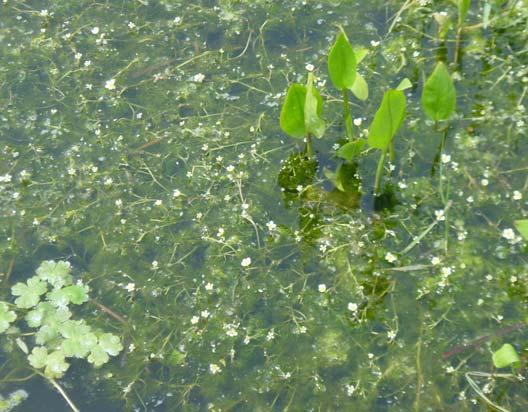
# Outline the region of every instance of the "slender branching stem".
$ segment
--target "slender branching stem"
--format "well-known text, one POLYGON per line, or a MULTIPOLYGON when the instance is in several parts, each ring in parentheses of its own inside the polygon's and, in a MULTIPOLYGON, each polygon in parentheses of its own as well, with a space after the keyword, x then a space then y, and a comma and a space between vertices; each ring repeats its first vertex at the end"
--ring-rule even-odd
POLYGON ((376 173, 374 191, 374 195, 376 196, 380 194, 380 190, 381 182, 384 170, 384 166, 386 155, 387 149, 383 149, 378 162, 376 173))

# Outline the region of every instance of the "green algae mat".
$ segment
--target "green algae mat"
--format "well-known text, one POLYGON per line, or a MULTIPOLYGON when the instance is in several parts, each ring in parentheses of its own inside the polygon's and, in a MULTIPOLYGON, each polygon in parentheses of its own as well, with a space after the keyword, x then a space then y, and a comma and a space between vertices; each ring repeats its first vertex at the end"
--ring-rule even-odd
POLYGON ((528 118, 528 0, 250 0, 47 0, 2 0, 0 14, 0 411, 334 412, 528 411, 527 363, 528 335, 528 118))

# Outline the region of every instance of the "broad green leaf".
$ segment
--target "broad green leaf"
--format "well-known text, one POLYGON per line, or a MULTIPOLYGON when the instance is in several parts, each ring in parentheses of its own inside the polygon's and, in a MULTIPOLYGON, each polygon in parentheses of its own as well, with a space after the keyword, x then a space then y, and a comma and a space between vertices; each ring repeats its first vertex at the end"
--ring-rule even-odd
POLYGON ((406 110, 406 99, 404 93, 398 90, 388 90, 384 95, 381 105, 376 113, 369 129, 368 142, 369 146, 382 150, 387 150, 394 136, 401 125, 405 116, 406 110))
POLYGON ((516 228, 521 235, 525 240, 528 240, 528 219, 524 220, 518 220, 514 222, 514 224, 516 228))
POLYGON ((355 157, 359 155, 366 144, 366 140, 357 140, 355 141, 349 142, 340 147, 336 153, 337 156, 348 161, 352 161, 355 157))
POLYGON ((356 61, 356 65, 359 65, 362 60, 367 56, 368 52, 369 52, 367 48, 362 47, 358 47, 354 49, 354 52, 356 61))
POLYGON ((20 282, 14 285, 11 289, 11 293, 15 296, 20 296, 15 300, 15 304, 20 308, 30 308, 37 305, 39 303, 41 295, 47 292, 47 285, 36 277, 33 277, 28 280, 26 284, 20 282))
POLYGON ((9 306, 5 303, 4 302, 0 302, 0 333, 2 333, 8 329, 11 323, 15 321, 17 316, 15 312, 9 310, 9 306))
POLYGON ((422 106, 424 111, 428 117, 435 121, 444 120, 449 119, 456 107, 456 90, 452 79, 447 68, 443 62, 439 62, 436 66, 433 72, 426 82, 422 94, 422 106))
POLYGON ((99 346, 97 345, 92 348, 88 357, 87 358, 88 362, 92 363, 95 367, 99 367, 101 366, 109 360, 109 355, 99 346))
POLYGON ((328 71, 333 84, 338 90, 349 89, 353 86, 356 75, 356 59, 354 51, 343 31, 340 31, 333 46, 330 50, 328 57, 328 71))
POLYGON ((55 306, 60 307, 65 307, 71 303, 76 304, 82 304, 88 300, 88 293, 89 289, 87 285, 78 284, 72 285, 54 290, 47 295, 47 299, 55 306))
POLYGON ((68 321, 61 325, 59 329, 61 335, 65 338, 61 345, 62 350, 66 356, 81 358, 85 357, 93 347, 97 345, 98 340, 95 334, 91 332, 91 328, 82 321, 68 321))
POLYGON ((110 333, 104 333, 99 336, 99 346, 106 352, 111 356, 115 356, 119 354, 123 348, 121 343, 119 337, 110 333))
POLYGON ((325 122, 320 117, 320 113, 322 109, 322 100, 313 85, 314 79, 313 73, 309 73, 308 78, 304 108, 304 115, 306 132, 314 135, 319 138, 323 137, 325 130, 325 122))
POLYGON ((34 309, 26 313, 25 319, 29 327, 40 327, 44 323, 50 324, 51 323, 59 324, 65 321, 71 317, 71 312, 66 308, 57 308, 52 305, 48 302, 40 302, 34 309))
POLYGON ((37 369, 45 368, 45 375, 52 378, 61 378, 70 365, 65 362, 65 357, 63 352, 59 350, 49 353, 46 347, 36 346, 28 357, 30 365, 37 369))
POLYGON ((45 344, 58 338, 60 333, 59 331, 63 323, 68 321, 71 316, 71 312, 66 308, 56 308, 47 302, 39 305, 48 305, 44 307, 44 315, 41 321, 42 325, 35 335, 36 341, 39 344, 45 344))
POLYGON ((304 117, 304 106, 306 98, 306 86, 299 84, 292 84, 289 89, 280 114, 280 126, 285 133, 295 138, 302 138, 306 136, 306 133, 304 117))
POLYGON ((471 4, 471 0, 458 0, 458 23, 460 27, 463 24, 469 10, 471 4))
POLYGON ((503 344, 501 348, 500 348, 492 354, 493 365, 497 368, 502 368, 510 366, 519 363, 520 359, 514 347, 510 344, 503 344))
POLYGON ((35 346, 37 347, 34 347, 31 353, 28 357, 29 362, 32 367, 39 369, 45 367, 48 354, 47 348, 39 346, 35 346))
POLYGON ((356 73, 356 77, 353 85, 350 90, 351 90, 354 95, 359 99, 364 101, 368 99, 369 94, 369 90, 368 85, 364 78, 358 73, 356 73))
POLYGON ((51 260, 42 262, 38 269, 35 271, 40 279, 48 282, 55 288, 59 288, 65 285, 68 285, 72 283, 71 266, 69 262, 65 261, 61 261, 57 262, 51 260))
POLYGON ((408 78, 404 78, 399 84, 396 89, 397 90, 404 91, 410 88, 412 88, 412 84, 410 80, 408 78))

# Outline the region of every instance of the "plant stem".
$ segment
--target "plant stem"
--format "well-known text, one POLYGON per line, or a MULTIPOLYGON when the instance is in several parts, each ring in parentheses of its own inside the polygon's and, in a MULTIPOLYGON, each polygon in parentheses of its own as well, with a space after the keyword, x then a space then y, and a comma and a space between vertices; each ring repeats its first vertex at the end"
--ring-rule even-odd
POLYGON ((344 88, 346 89, 343 89, 343 116, 346 134, 347 138, 352 139, 353 136, 352 123, 349 106, 349 98, 348 89, 344 88))
POLYGON ((80 411, 59 384, 53 378, 49 377, 42 373, 38 371, 34 371, 41 376, 49 382, 50 382, 68 404, 72 410, 74 412, 80 412, 80 411))
POLYGON ((308 158, 312 158, 314 154, 313 149, 312 141, 310 132, 306 136, 306 154, 308 158))
POLYGON ((383 176, 384 166, 387 149, 384 149, 381 154, 378 163, 376 173, 374 190, 374 194, 375 196, 379 195, 382 176, 383 176))
POLYGON ((464 26, 460 25, 459 26, 457 30, 454 57, 454 63, 457 64, 458 64, 460 56, 460 52, 461 52, 460 48, 461 44, 461 39, 463 27, 464 26))

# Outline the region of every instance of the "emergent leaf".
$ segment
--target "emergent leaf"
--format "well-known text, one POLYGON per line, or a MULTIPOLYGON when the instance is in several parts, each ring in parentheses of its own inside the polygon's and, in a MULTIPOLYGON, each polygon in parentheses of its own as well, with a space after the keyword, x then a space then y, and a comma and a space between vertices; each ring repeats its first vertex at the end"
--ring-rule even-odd
POLYGON ((510 344, 503 344, 501 348, 500 348, 492 354, 493 363, 496 368, 502 368, 510 366, 519 363, 520 359, 514 347, 510 344))
POLYGON ((528 240, 528 219, 524 219, 526 220, 518 220, 514 222, 516 228, 524 239, 527 240, 528 240))
POLYGON ((330 51, 328 57, 328 71, 333 84, 338 90, 349 89, 353 86, 356 75, 356 57, 353 49, 343 31, 340 31, 333 46, 330 51))
POLYGON ((306 86, 299 84, 292 84, 289 89, 280 114, 280 126, 285 133, 295 138, 301 138, 305 137, 306 133, 304 117, 304 106, 306 98, 306 86))
POLYGON ((40 300, 40 296, 47 292, 47 285, 36 277, 33 277, 28 280, 26 284, 20 282, 14 285, 11 289, 11 293, 16 296, 20 296, 15 300, 15 304, 20 308, 30 308, 37 305, 40 300))
POLYGON ((359 99, 364 101, 368 99, 369 94, 369 90, 368 85, 364 78, 358 73, 357 72, 356 77, 353 85, 351 88, 352 93, 359 99))
POLYGON ((314 79, 314 74, 309 72, 306 90, 306 95, 304 107, 304 117, 306 133, 310 133, 320 138, 324 135, 325 129, 325 122, 320 117, 322 110, 322 99, 313 85, 314 79))
POLYGON ((405 116, 406 110, 406 99, 404 93, 398 90, 388 90, 384 95, 382 102, 372 122, 369 130, 368 141, 369 146, 382 150, 386 150, 389 146, 394 136, 401 125, 405 116))
POLYGON ((366 140, 358 140, 350 142, 345 144, 339 148, 336 154, 339 157, 348 161, 352 161, 355 157, 359 155, 366 144, 366 140))
POLYGON ((427 80, 422 93, 422 106, 424 111, 428 117, 435 121, 446 120, 451 116, 455 109, 456 105, 456 90, 452 79, 444 63, 439 62, 436 66, 433 72, 427 80))

